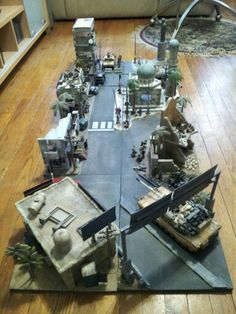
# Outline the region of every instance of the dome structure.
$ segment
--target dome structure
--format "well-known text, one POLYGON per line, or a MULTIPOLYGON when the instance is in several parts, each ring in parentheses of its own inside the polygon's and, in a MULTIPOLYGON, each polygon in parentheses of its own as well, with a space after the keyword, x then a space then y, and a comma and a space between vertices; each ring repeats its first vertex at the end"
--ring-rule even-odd
POLYGON ((56 230, 53 236, 53 240, 55 245, 55 248, 58 253, 65 254, 69 252, 71 248, 71 245, 72 243, 70 234, 68 230, 63 228, 59 228, 61 229, 56 230))
POLYGON ((155 77, 155 73, 156 71, 154 65, 153 65, 150 63, 145 63, 143 64, 138 68, 137 73, 139 79, 142 80, 153 80, 155 77))
POLYGON ((169 43, 169 47, 176 48, 180 47, 179 46, 179 41, 176 39, 171 39, 169 43))

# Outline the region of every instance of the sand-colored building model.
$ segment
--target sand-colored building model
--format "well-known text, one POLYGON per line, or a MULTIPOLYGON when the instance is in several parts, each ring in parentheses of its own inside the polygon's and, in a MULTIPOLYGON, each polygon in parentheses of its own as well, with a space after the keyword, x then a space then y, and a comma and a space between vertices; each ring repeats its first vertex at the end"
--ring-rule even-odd
POLYGON ((80 228, 90 221, 100 216, 102 212, 98 205, 71 179, 67 177, 58 183, 53 184, 41 191, 29 196, 22 200, 16 203, 17 209, 22 216, 26 225, 32 233, 36 240, 38 241, 53 267, 68 289, 74 289, 81 280, 86 268, 96 268, 98 273, 99 266, 110 259, 115 253, 115 237, 114 232, 118 230, 114 223, 110 227, 110 233, 109 242, 106 236, 105 228, 84 241, 81 233, 80 228), (35 206, 35 202, 38 198, 42 199, 43 194, 43 200, 37 209, 32 210, 32 205, 35 206))

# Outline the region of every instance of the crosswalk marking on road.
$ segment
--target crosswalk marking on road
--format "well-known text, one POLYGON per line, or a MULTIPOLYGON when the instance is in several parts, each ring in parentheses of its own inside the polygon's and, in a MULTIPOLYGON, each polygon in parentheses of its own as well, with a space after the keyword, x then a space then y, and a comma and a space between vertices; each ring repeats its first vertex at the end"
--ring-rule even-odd
POLYGON ((97 129, 99 125, 99 122, 96 121, 92 123, 92 129, 97 129))
POLYGON ((91 131, 114 131, 113 125, 113 121, 95 121, 91 123, 93 124, 92 125, 90 129, 88 130, 91 131))
POLYGON ((107 128, 110 129, 113 127, 113 122, 112 121, 108 121, 107 124, 107 128))
POLYGON ((107 128, 106 127, 106 122, 102 121, 100 124, 100 128, 103 129, 107 128))

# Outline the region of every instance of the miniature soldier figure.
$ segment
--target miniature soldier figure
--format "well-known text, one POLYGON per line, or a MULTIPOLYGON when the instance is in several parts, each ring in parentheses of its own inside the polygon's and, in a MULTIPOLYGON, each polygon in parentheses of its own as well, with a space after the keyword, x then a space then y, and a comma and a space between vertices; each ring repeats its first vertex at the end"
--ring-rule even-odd
MULTIPOLYGON (((129 113, 129 103, 126 99, 125 106, 125 110, 126 120, 128 123, 129 113)), ((126 94, 127 96, 127 92, 126 90, 126 94)))
POLYGON ((119 107, 118 106, 115 110, 117 115, 119 115, 120 117, 121 112, 121 108, 119 107))
POLYGON ((136 157, 137 153, 137 152, 134 145, 133 145, 131 154, 131 158, 132 158, 136 157))
POLYGON ((95 62, 96 64, 96 68, 100 69, 101 67, 101 61, 98 57, 95 62))
POLYGON ((87 150, 88 148, 88 143, 87 138, 84 142, 84 149, 87 150))
POLYGON ((117 67, 120 68, 121 66, 122 55, 119 55, 117 61, 117 67))
POLYGON ((146 148, 147 141, 145 140, 146 141, 141 141, 140 147, 143 147, 145 150, 146 148))
POLYGON ((161 170, 160 169, 158 176, 158 180, 162 181, 163 179, 163 175, 161 170))
POLYGON ((141 155, 139 153, 136 159, 136 162, 140 163, 140 161, 141 163, 143 159, 141 155))
POLYGON ((118 93, 121 94, 121 74, 119 74, 119 84, 118 93))
POLYGON ((145 149, 141 144, 139 149, 140 153, 141 151, 145 150, 145 149))
POLYGON ((129 121, 127 120, 125 121, 124 122, 124 126, 125 128, 129 128, 129 121))
POLYGON ((122 108, 118 107, 115 109, 116 117, 116 124, 119 124, 120 123, 121 109, 122 108))
POLYGON ((144 159, 145 155, 145 148, 142 146, 140 146, 139 150, 140 152, 141 157, 142 155, 142 159, 144 159))

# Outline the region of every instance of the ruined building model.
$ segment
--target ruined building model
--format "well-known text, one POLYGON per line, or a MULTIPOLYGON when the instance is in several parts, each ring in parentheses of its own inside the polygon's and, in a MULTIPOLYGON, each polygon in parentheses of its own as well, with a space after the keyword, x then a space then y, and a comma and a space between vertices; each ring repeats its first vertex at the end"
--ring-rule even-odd
POLYGON ((77 91, 79 91, 84 84, 85 79, 84 76, 83 69, 79 67, 73 66, 73 68, 62 73, 58 81, 57 86, 57 96, 59 96, 64 93, 66 92, 72 94, 70 95, 76 96, 77 91))
POLYGON ((71 114, 69 113, 66 118, 60 119, 59 124, 56 128, 52 129, 48 132, 44 138, 39 138, 38 141, 43 159, 45 164, 46 170, 46 176, 55 175, 65 174, 70 171, 73 173, 77 168, 77 164, 79 159, 85 159, 86 154, 83 147, 84 139, 81 139, 81 134, 79 137, 79 121, 78 112, 76 111, 71 114))
POLYGON ((150 138, 149 155, 149 168, 151 176, 161 175, 167 172, 173 172, 182 169, 188 170, 193 173, 197 167, 197 163, 193 160, 191 165, 188 164, 189 158, 193 158, 193 153, 192 152, 194 145, 193 141, 191 139, 191 135, 195 132, 193 126, 187 122, 183 115, 176 107, 177 99, 170 98, 167 104, 166 110, 162 112, 159 126, 152 133, 150 138))
POLYGON ((67 105, 67 108, 64 108, 65 114, 60 117, 66 117, 67 113, 75 110, 79 110, 80 119, 88 110, 89 104, 89 100, 88 98, 90 86, 89 82, 85 81, 84 73, 82 68, 75 65, 73 65, 72 68, 62 73, 58 81, 57 88, 57 92, 58 100, 60 101, 64 94, 69 95, 72 100, 69 104, 67 100, 64 105, 67 105))
POLYGON ((74 43, 76 58, 80 66, 82 67, 85 75, 92 76, 96 73, 96 37, 94 29, 94 18, 80 18, 76 20, 72 30, 73 34, 74 43))

